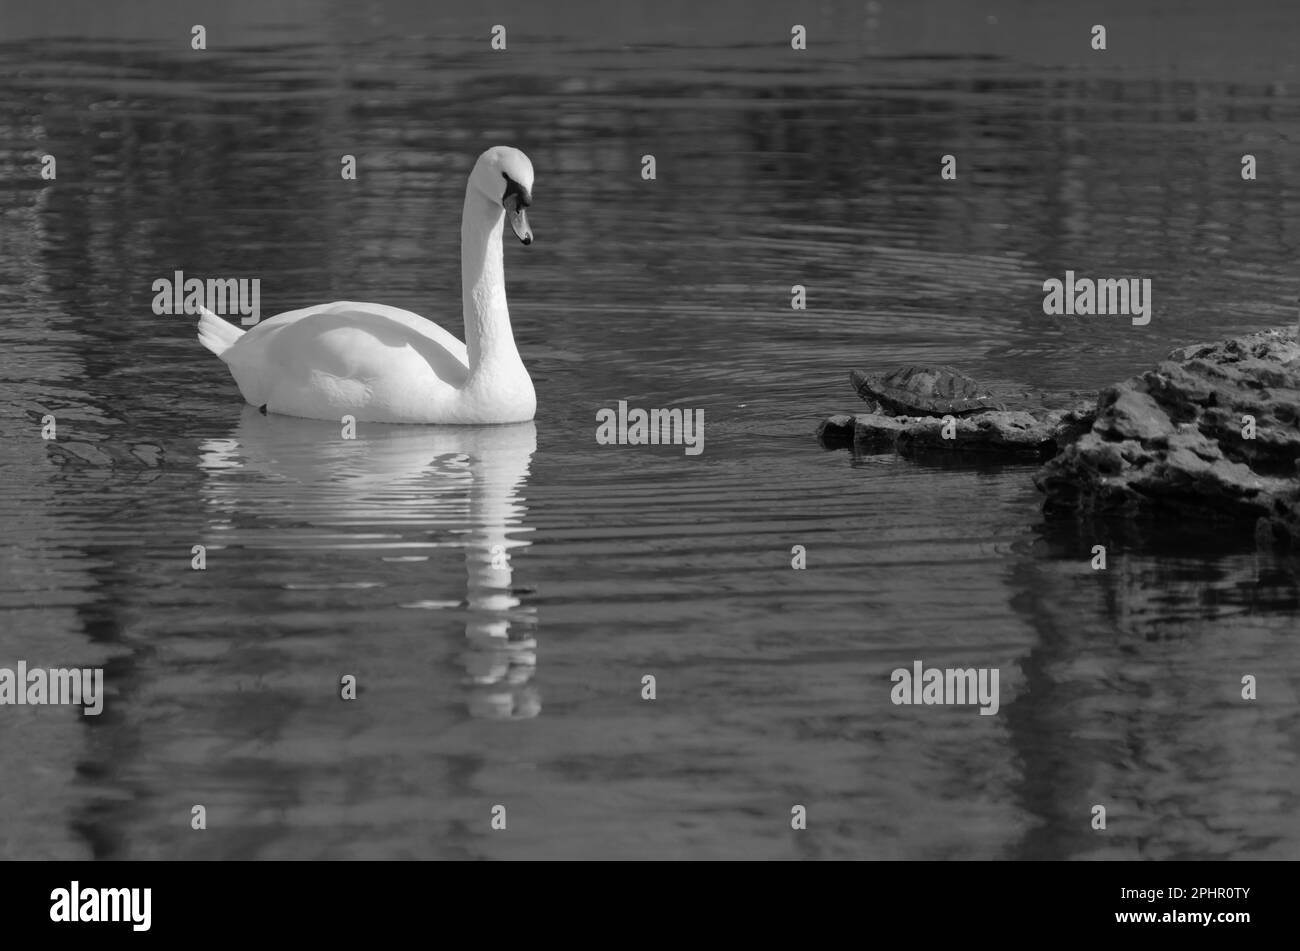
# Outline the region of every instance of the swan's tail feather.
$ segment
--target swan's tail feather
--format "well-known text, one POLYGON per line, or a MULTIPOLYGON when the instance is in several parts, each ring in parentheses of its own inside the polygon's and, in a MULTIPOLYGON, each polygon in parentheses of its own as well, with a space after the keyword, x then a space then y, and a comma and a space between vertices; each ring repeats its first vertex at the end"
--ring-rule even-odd
POLYGON ((198 324, 198 339, 208 349, 216 355, 224 359, 223 354, 243 336, 245 331, 241 330, 200 305, 201 315, 198 324))

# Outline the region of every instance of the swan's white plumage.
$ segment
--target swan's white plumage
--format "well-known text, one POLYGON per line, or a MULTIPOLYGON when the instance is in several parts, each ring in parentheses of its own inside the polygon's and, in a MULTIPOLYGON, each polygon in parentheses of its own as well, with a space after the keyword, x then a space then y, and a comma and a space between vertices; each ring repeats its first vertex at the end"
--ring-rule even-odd
MULTIPOLYGON (((518 422, 533 419, 536 403, 532 383, 515 347, 505 296, 501 241, 505 210, 500 201, 507 182, 515 182, 530 196, 533 180, 531 164, 520 151, 499 146, 480 155, 467 187, 462 224, 462 293, 467 343, 432 322, 412 312, 379 304, 342 301, 279 314, 244 332, 205 309, 198 324, 199 341, 226 362, 246 402, 275 413, 321 419, 353 415, 358 421, 474 424, 518 422)), ((527 232, 527 223, 521 214, 512 225, 527 232)))
POLYGON ((220 356, 242 337, 244 332, 223 320, 205 308, 201 308, 202 313, 198 327, 198 336, 201 343, 214 354, 220 356))

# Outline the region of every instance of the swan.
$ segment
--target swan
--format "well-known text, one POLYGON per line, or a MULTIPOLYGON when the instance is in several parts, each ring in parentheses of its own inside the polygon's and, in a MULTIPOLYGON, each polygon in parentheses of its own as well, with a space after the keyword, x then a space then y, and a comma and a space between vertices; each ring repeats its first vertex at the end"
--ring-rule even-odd
POLYGON ((531 161, 518 149, 497 145, 478 157, 467 184, 461 226, 462 303, 466 342, 417 314, 385 305, 340 301, 279 314, 243 331, 204 308, 198 323, 198 340, 227 364, 245 400, 267 413, 336 421, 348 413, 358 421, 427 424, 499 424, 532 421, 536 408, 535 390, 513 338, 504 283, 502 236, 506 217, 523 245, 533 243, 526 212, 531 202, 534 175, 531 161))

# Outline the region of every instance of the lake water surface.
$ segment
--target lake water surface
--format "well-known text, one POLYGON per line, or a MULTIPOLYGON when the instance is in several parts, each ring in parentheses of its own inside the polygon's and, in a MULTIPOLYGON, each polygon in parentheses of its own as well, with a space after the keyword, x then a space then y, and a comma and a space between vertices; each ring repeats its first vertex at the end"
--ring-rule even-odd
POLYGON ((131 858, 1296 858, 1300 853, 1296 564, 1188 525, 1088 526, 1044 522, 1028 466, 936 466, 820 448, 818 420, 856 407, 846 371, 916 360, 954 363, 1003 392, 1086 393, 1149 367, 1172 347, 1295 320, 1299 258, 1300 12, 1260 3, 1189 3, 1178 28, 1129 4, 1067 15, 1032 3, 824 3, 805 15, 810 49, 793 52, 786 4, 499 4, 491 15, 412 2, 339 9, 286 2, 110 5, 6 3, 0 55, 0 666, 104 666, 109 698, 99 718, 58 707, 0 707, 0 856, 131 858), (514 333, 539 393, 535 424, 489 428, 362 427, 351 442, 332 424, 261 415, 244 405, 225 367, 195 341, 192 317, 154 316, 152 281, 173 275, 259 277, 265 315, 334 299, 384 302, 428 315, 460 335, 459 219, 465 179, 477 153, 497 142, 524 148, 536 167, 533 246, 505 248, 514 333), (1041 282, 1065 273, 1152 279, 1153 321, 1044 317, 1041 282), (1000 712, 890 704, 890 671, 925 664, 1001 669, 1000 712), (705 448, 598 446, 595 413, 618 404, 705 410, 705 448), (1097 18, 1111 30, 1107 53, 1088 50, 1088 27, 1097 18), (508 26, 508 50, 489 50, 491 24, 508 26), (1244 674, 1260 677, 1258 702, 1239 699, 1244 674), (208 51, 189 49, 191 24, 206 24, 208 51), (939 180, 942 155, 957 156, 958 181, 939 180), (1093 544, 1109 546, 1108 570, 1089 568, 1093 544), (1242 154, 1257 156, 1259 180, 1241 181, 1242 154), (340 179, 341 155, 358 156, 358 180, 340 179), (359 699, 338 699, 343 675, 358 677, 359 699), (792 805, 808 807, 808 830, 790 830, 792 805), (57 181, 40 180, 41 155, 57 157, 57 181), (1107 806, 1108 830, 1090 829, 1092 805, 1107 806), (192 805, 207 807, 207 831, 190 830, 192 805), (790 309, 793 284, 807 287, 807 311, 790 309), (488 825, 496 804, 507 807, 507 831, 488 825), (57 440, 39 438, 44 415, 57 418, 57 440))

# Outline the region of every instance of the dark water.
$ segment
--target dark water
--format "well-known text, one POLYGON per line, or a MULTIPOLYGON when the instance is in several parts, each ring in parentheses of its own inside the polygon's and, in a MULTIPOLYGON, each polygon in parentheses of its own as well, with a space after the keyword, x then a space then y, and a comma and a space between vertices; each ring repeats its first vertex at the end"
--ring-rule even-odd
POLYGON ((109 698, 99 719, 60 707, 0 707, 0 855, 8 857, 468 857, 1279 858, 1300 856, 1296 567, 1229 536, 1212 544, 1192 527, 1045 524, 1026 466, 936 467, 821 450, 812 434, 820 417, 855 406, 845 371, 917 359, 956 363, 999 389, 1086 392, 1147 367, 1173 346, 1294 320, 1300 243, 1300 81, 1294 61, 1300 13, 1263 3, 1190 3, 1174 27, 1156 3, 1068 13, 1028 3, 825 3, 804 15, 811 48, 791 51, 784 4, 508 5, 490 15, 413 3, 330 11, 264 0, 195 9, 179 4, 4 4, 0 51, 0 666, 105 666, 109 698), (264 314, 342 298, 410 307, 459 333, 459 216, 465 178, 477 152, 496 142, 523 147, 536 167, 533 247, 505 250, 514 332, 539 392, 536 424, 481 430, 366 426, 349 442, 330 424, 261 416, 243 405, 223 365, 195 342, 191 318, 153 316, 151 282, 169 275, 259 277, 264 314), (1065 272, 1153 280, 1153 322, 1044 317, 1041 283, 1065 272), (1001 711, 891 705, 889 673, 912 663, 1001 668, 1001 711), (705 451, 596 445, 595 413, 618 402, 705 410, 705 451), (1093 21, 1111 30, 1106 54, 1087 49, 1093 21), (508 51, 489 51, 491 24, 508 26, 508 51), (189 50, 191 24, 207 25, 209 50, 189 50), (1259 676, 1259 701, 1239 699, 1243 674, 1259 676), (340 180, 340 155, 358 156, 359 180, 340 180), (340 676, 358 677, 360 699, 338 699, 340 676), (808 807, 809 829, 790 831, 791 805, 808 807), (958 156, 958 181, 938 179, 945 153, 958 156), (1259 181, 1240 180, 1245 152, 1258 157, 1259 181), (1087 564, 1097 543, 1111 550, 1107 572, 1087 564), (1089 828, 1092 805, 1107 805, 1108 830, 1089 828), (791 311, 792 284, 807 286, 808 310, 791 311), (208 830, 190 830, 193 804, 207 807, 208 830), (57 157, 57 181, 39 179, 45 153, 57 157), (807 547, 808 570, 790 569, 793 545, 807 547), (207 570, 191 570, 193 545, 207 546, 207 570), (56 416, 58 440, 39 438, 44 415, 56 416), (658 700, 640 699, 644 675, 657 677, 658 700), (507 807, 507 831, 488 826, 496 804, 507 807), (645 153, 656 156, 657 180, 639 177, 645 153))

